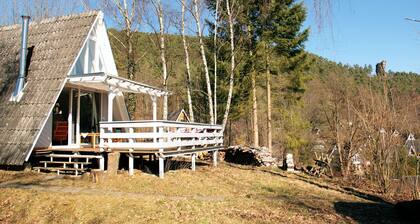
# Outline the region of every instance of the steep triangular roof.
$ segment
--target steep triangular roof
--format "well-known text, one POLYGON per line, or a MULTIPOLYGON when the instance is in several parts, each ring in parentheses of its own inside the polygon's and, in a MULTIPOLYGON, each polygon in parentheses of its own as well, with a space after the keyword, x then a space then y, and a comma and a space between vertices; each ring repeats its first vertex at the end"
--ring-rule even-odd
POLYGON ((29 23, 28 47, 33 49, 27 68, 26 85, 23 91, 23 96, 19 102, 9 101, 18 72, 21 25, 16 25, 0 27, 0 165, 22 165, 32 149, 65 83, 67 76, 70 72, 81 49, 84 44, 91 29, 100 12, 94 11, 81 14, 51 18, 29 23))

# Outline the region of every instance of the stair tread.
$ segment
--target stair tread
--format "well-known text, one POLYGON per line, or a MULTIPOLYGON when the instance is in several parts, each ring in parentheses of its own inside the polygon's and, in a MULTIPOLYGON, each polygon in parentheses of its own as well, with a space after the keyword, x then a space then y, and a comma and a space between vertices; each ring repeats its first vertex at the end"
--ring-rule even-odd
POLYGON ((73 162, 65 161, 39 161, 39 163, 46 163, 61 164, 93 164, 90 162, 83 162, 71 161, 73 162))
POLYGON ((56 170, 65 171, 85 171, 86 169, 85 167, 84 169, 78 168, 68 168, 52 167, 33 167, 33 169, 38 169, 49 170, 58 171, 56 170))

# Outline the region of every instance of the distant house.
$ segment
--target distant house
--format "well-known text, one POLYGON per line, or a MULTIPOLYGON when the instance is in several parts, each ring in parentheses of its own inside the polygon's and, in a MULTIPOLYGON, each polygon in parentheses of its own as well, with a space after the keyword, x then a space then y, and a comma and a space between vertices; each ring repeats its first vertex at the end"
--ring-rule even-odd
MULTIPOLYGON (((178 154, 191 155, 195 162, 195 153, 201 151, 213 151, 215 158, 223 140, 222 128, 218 125, 162 121, 157 118, 157 98, 170 93, 152 86, 119 77, 112 52, 102 12, 93 11, 81 14, 51 18, 30 22, 28 17, 24 17, 22 24, 0 27, 0 165, 19 166, 29 161, 36 160, 41 163, 39 169, 61 172, 69 171, 84 172, 86 167, 95 168, 91 160, 98 159, 99 169, 105 170, 106 153, 121 153, 129 156, 129 170, 132 175, 134 159, 147 155, 155 155, 159 160, 159 175, 163 177, 164 159, 176 155, 171 150, 176 148, 178 154), (124 99, 124 93, 146 94, 150 96, 153 109, 153 121, 130 121, 124 99), (45 160, 35 158, 34 153, 47 152, 45 160), (169 133, 179 128, 191 130, 191 133, 169 133), (197 128, 211 131, 198 134, 192 131, 197 128)), ((188 117, 182 113, 176 119, 189 121, 188 117)))
POLYGON ((168 120, 175 121, 186 122, 190 122, 189 116, 188 115, 185 111, 184 109, 180 109, 182 110, 175 111, 169 114, 168 116, 168 120))
POLYGON ((412 156, 420 155, 420 141, 415 139, 414 134, 411 134, 411 132, 407 138, 405 145, 408 151, 408 153, 411 157, 412 156))

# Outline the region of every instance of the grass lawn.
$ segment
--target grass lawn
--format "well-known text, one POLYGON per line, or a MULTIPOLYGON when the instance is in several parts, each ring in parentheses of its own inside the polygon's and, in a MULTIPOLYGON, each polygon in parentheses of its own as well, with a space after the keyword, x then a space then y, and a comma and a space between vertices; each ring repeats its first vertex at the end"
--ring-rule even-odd
POLYGON ((152 175, 136 172, 133 177, 123 174, 107 178, 100 184, 92 183, 89 178, 63 178, 54 174, 40 174, 32 172, 0 171, 0 223, 358 223, 397 223, 392 205, 365 199, 331 184, 300 174, 292 174, 277 170, 230 165, 222 163, 219 167, 201 166, 194 172, 186 169, 167 172, 163 180, 152 175))

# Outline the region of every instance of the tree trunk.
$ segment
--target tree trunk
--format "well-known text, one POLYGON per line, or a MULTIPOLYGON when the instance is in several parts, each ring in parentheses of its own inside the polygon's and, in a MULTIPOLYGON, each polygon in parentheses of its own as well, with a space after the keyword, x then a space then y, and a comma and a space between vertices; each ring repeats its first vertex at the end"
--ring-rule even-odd
POLYGON ((214 68, 214 123, 217 124, 217 81, 217 50, 218 52, 217 43, 217 37, 218 19, 218 12, 219 8, 220 0, 216 0, 215 18, 214 25, 214 68))
POLYGON ((339 163, 342 176, 345 176, 345 168, 343 160, 343 154, 341 144, 340 132, 339 127, 340 124, 339 123, 340 121, 338 107, 337 103, 336 102, 334 106, 335 120, 335 132, 336 144, 339 155, 339 163))
POLYGON ((267 146, 269 151, 272 152, 272 130, 271 123, 272 125, 271 111, 272 107, 271 102, 271 73, 269 67, 269 59, 268 50, 266 53, 266 80, 267 100, 267 146))
POLYGON ((252 126, 253 132, 253 143, 254 147, 259 147, 259 138, 258 119, 258 108, 257 99, 256 80, 256 76, 255 71, 252 71, 251 77, 252 91, 252 96, 253 106, 252 106, 253 122, 252 126))
POLYGON ((252 42, 251 27, 249 24, 247 30, 248 34, 249 46, 249 54, 251 65, 251 78, 252 98, 252 121, 253 141, 253 146, 255 147, 259 147, 259 140, 258 119, 258 109, 256 84, 256 76, 254 63, 253 59, 252 42))
MULTIPOLYGON (((160 54, 162 66, 163 89, 167 92, 167 79, 168 77, 167 72, 166 53, 164 32, 163 11, 162 5, 160 1, 158 1, 157 14, 158 12, 160 31, 160 54)), ((164 94, 163 99, 163 120, 167 120, 168 112, 168 96, 164 94)))
POLYGON ((200 16, 198 8, 198 0, 193 0, 194 6, 194 17, 196 22, 197 30, 197 35, 199 39, 200 51, 200 52, 202 59, 204 68, 207 87, 207 93, 209 110, 210 120, 210 124, 214 124, 213 100, 211 86, 209 73, 206 55, 205 54, 204 43, 202 37, 202 33, 200 23, 200 16))
POLYGON ((181 21, 182 37, 184 50, 185 54, 185 59, 187 75, 187 98, 189 110, 190 121, 193 122, 194 122, 194 116, 192 103, 191 92, 191 78, 190 65, 189 58, 188 45, 186 40, 185 31, 185 0, 182 0, 182 16, 181 21))
POLYGON ((233 93, 234 76, 235 64, 235 53, 234 38, 233 19, 231 11, 230 6, 229 0, 226 0, 226 6, 228 15, 229 25, 230 36, 231 54, 231 66, 230 73, 229 86, 229 90, 225 111, 222 126, 222 130, 224 131, 228 118, 231 104, 231 101, 233 93))
MULTIPOLYGON (((127 48, 127 78, 131 80, 135 80, 135 66, 133 50, 132 38, 132 34, 130 29, 126 28, 127 48)), ((128 93, 128 100, 127 104, 129 115, 131 119, 135 119, 134 112, 135 114, 136 106, 136 95, 133 93, 128 93)))

